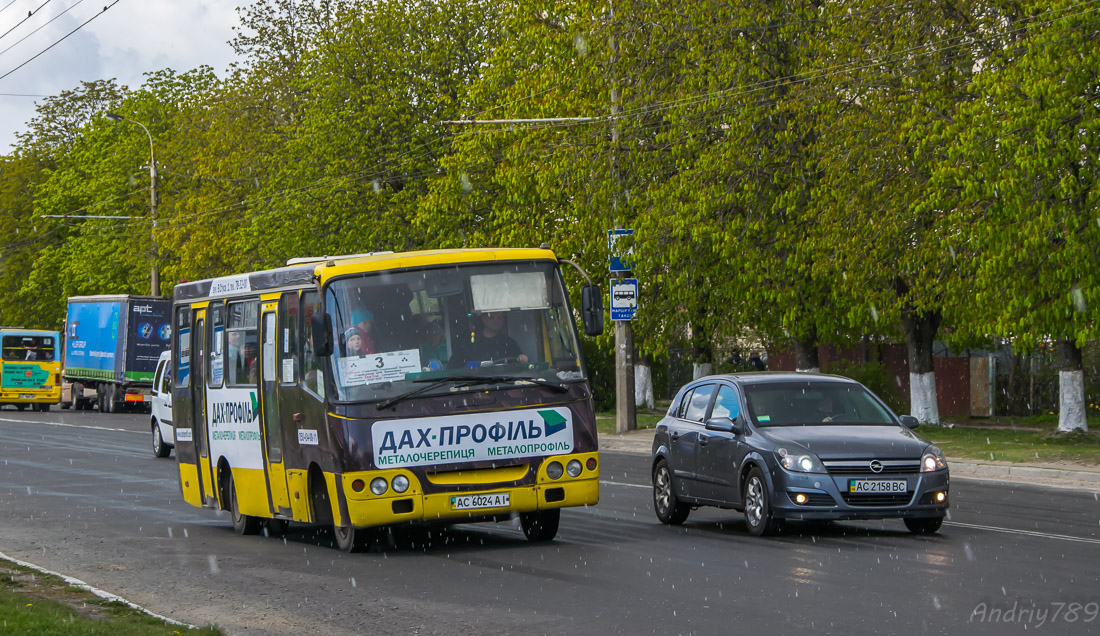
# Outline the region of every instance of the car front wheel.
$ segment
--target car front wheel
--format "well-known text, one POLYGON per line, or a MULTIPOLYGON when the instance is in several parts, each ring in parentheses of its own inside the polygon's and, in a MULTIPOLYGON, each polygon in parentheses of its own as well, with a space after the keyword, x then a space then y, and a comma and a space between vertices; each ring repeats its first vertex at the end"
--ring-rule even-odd
POLYGON ((661 459, 654 470, 653 477, 653 496, 654 508, 656 515, 661 522, 668 525, 678 525, 683 523, 687 518, 691 510, 690 506, 678 500, 675 495, 671 472, 666 461, 661 459))
POLYGON ((767 485, 762 472, 759 467, 754 467, 749 471, 744 487, 744 514, 749 531, 754 536, 766 536, 780 533, 782 531, 783 521, 774 517, 770 505, 770 496, 767 485))

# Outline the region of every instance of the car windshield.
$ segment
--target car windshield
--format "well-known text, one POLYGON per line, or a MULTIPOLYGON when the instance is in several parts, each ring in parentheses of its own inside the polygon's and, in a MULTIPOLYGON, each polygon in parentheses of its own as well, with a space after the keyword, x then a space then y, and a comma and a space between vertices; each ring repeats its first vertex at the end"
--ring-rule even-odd
POLYGON ((744 386, 749 413, 754 424, 761 427, 780 426, 837 425, 897 425, 886 407, 861 385, 836 382, 803 381, 784 383, 763 383, 744 386))
POLYGON ((325 310, 332 318, 334 352, 329 361, 333 386, 338 401, 385 401, 409 394, 428 395, 473 388, 482 377, 488 383, 553 386, 585 379, 573 322, 558 269, 553 262, 462 265, 396 272, 368 273, 339 279, 327 286, 325 310))

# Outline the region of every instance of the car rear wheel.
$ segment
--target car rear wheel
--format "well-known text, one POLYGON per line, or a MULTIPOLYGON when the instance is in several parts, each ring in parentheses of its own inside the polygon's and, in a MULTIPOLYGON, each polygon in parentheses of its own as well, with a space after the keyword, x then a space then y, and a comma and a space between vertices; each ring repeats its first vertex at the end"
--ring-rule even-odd
POLYGON ((164 458, 169 456, 170 452, 170 448, 164 443, 158 423, 154 421, 152 427, 152 439, 154 455, 159 458, 164 458))
POLYGON ((560 509, 550 509, 520 514, 520 523, 525 536, 530 542, 543 542, 552 540, 556 535, 560 521, 560 509))
POLYGON ((942 517, 932 517, 930 518, 905 518, 904 522, 909 531, 916 534, 934 534, 941 528, 944 518, 942 517))
POLYGON ((744 514, 749 531, 754 536, 766 536, 780 533, 782 531, 783 521, 775 518, 770 507, 770 496, 767 485, 762 472, 759 467, 753 467, 748 473, 744 488, 744 514))
POLYGON ((662 523, 670 525, 679 525, 686 520, 691 510, 690 506, 679 501, 675 495, 672 479, 671 472, 666 461, 663 459, 658 462, 653 474, 653 493, 654 509, 657 517, 662 523))

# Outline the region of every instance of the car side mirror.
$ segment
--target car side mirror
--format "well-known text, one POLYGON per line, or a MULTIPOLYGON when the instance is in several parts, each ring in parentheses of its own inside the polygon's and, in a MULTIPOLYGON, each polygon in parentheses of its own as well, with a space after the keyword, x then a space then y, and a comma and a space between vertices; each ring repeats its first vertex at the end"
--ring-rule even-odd
POLYGON ((737 434, 743 433, 743 426, 739 425, 736 421, 728 417, 716 417, 708 420, 705 424, 705 429, 713 431, 737 434))
POLYGON ((598 336, 603 333, 604 325, 602 300, 602 296, 599 287, 595 285, 587 285, 582 288, 581 293, 581 310, 583 327, 586 335, 591 336, 598 336))
POLYGON ((333 338, 331 322, 328 315, 318 312, 314 312, 311 319, 311 335, 313 346, 313 352, 315 357, 327 357, 333 353, 333 338))
POLYGON ((915 417, 911 415, 902 415, 899 419, 902 426, 903 426, 909 429, 916 429, 920 424, 919 420, 915 417))

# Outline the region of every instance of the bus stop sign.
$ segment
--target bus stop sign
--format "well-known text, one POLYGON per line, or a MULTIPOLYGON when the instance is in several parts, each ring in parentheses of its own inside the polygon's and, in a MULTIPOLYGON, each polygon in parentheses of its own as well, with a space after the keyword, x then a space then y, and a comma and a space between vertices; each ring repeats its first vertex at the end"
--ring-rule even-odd
POLYGON ((614 321, 629 321, 633 319, 637 307, 638 287, 638 279, 610 279, 611 319, 614 321))

